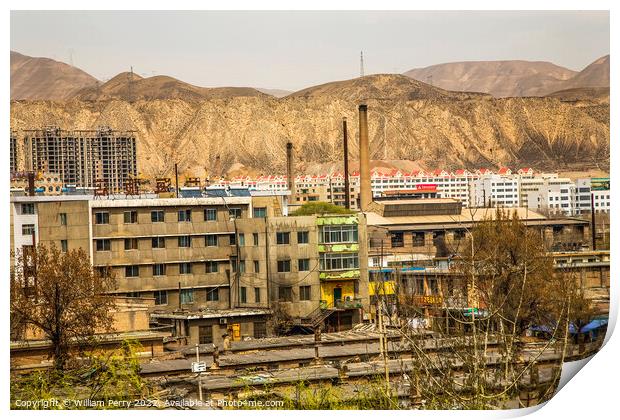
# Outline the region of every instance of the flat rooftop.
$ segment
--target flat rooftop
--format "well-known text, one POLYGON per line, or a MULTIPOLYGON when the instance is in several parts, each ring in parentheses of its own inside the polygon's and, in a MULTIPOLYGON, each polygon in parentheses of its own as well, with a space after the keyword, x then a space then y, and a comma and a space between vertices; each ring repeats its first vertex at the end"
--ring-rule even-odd
POLYGON ((239 309, 226 309, 218 310, 206 309, 199 311, 177 312, 171 312, 153 313, 149 316, 154 319, 178 319, 183 320, 206 319, 233 317, 246 316, 267 315, 272 313, 268 308, 241 308, 239 309))
MULTIPOLYGON (((489 218, 494 219, 496 214, 497 208, 462 208, 460 214, 453 215, 448 214, 413 216, 399 216, 387 217, 375 212, 366 212, 367 226, 384 226, 391 230, 410 229, 413 227, 420 229, 442 229, 446 227, 470 226, 471 224, 479 222, 489 218)), ((541 214, 527 208, 521 207, 517 208, 504 208, 511 216, 515 211, 518 217, 528 225, 545 225, 588 224, 588 221, 569 217, 561 218, 548 218, 541 214)))
POLYGON ((69 195, 47 196, 11 196, 10 201, 14 203, 32 203, 80 201, 85 201, 89 202, 91 207, 95 208, 120 207, 185 206, 198 205, 247 204, 251 203, 251 197, 233 197, 229 196, 223 197, 208 197, 162 198, 155 194, 144 194, 134 197, 127 197, 125 194, 106 197, 95 197, 92 195, 69 195))

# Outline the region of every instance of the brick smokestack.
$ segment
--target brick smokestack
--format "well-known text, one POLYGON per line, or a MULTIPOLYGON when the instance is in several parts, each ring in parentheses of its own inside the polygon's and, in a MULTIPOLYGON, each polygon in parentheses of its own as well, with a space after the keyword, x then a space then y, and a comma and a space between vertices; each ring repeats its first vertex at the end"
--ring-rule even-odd
POLYGON ((363 104, 359 106, 359 146, 360 150, 359 154, 360 158, 360 209, 363 211, 367 211, 369 205, 372 201, 371 183, 370 176, 369 144, 368 135, 367 110, 367 105, 363 104))
POLYGON ((293 145, 291 142, 287 142, 286 147, 287 169, 287 180, 288 188, 291 194, 291 200, 293 196, 295 188, 295 175, 294 171, 293 152, 293 145))
POLYGON ((31 196, 35 196, 35 176, 34 172, 28 172, 27 176, 28 184, 28 195, 31 196))

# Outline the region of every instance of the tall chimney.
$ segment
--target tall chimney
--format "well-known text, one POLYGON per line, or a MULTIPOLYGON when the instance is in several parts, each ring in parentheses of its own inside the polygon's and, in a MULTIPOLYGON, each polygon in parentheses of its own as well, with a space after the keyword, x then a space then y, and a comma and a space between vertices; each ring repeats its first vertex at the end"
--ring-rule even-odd
POLYGON ((287 142, 286 147, 287 169, 287 178, 288 188, 291 194, 291 200, 295 192, 295 184, 294 180, 295 174, 294 174, 293 151, 293 146, 292 142, 287 142))
POLYGON ((34 196, 35 194, 35 176, 34 172, 28 172, 27 176, 28 182, 28 195, 30 196, 34 196))
POLYGON ((350 192, 349 179, 348 156, 348 148, 347 125, 347 120, 345 116, 343 119, 343 148, 344 170, 344 177, 345 199, 345 208, 350 209, 350 192))
POLYGON ((367 211, 367 209, 372 200, 370 172, 369 148, 367 114, 367 105, 361 104, 359 107, 359 122, 360 172, 360 209, 363 211, 367 211))

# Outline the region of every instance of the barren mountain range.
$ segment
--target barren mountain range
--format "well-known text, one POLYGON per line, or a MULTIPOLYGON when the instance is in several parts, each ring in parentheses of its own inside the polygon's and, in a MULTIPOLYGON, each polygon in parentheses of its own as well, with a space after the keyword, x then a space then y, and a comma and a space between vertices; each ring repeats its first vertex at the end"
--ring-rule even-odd
POLYGON ((418 69, 413 69, 404 73, 408 77, 427 82, 445 89, 457 91, 471 91, 488 93, 496 97, 545 96, 557 91, 573 88, 609 87, 609 55, 598 59, 579 72, 573 71, 548 62, 515 60, 507 61, 477 61, 459 62, 440 64, 418 69))
POLYGON ((250 88, 198 88, 171 78, 136 78, 128 84, 128 73, 112 78, 106 85, 83 87, 71 100, 55 101, 29 100, 13 101, 11 105, 11 129, 18 130, 54 125, 69 129, 90 129, 104 124, 116 129, 137 130, 139 169, 146 176, 170 175, 175 161, 182 172, 201 177, 219 175, 215 168, 216 156, 220 157, 222 172, 283 173, 285 165, 285 144, 289 139, 293 142, 299 170, 318 170, 331 162, 341 162, 341 126, 343 117, 348 117, 351 159, 357 160, 357 104, 364 102, 369 105, 369 127, 371 142, 371 158, 399 168, 398 160, 427 169, 510 165, 514 166, 527 165, 542 169, 609 168, 609 101, 604 92, 597 91, 594 99, 580 91, 552 97, 498 98, 482 93, 452 92, 400 75, 375 75, 308 88, 279 99, 250 88))
POLYGON ((33 57, 26 56, 11 50, 10 57, 10 68, 11 72, 10 85, 11 100, 30 99, 28 100, 45 99, 65 100, 74 97, 77 92, 83 88, 95 85, 98 80, 87 73, 73 66, 47 58, 33 57))

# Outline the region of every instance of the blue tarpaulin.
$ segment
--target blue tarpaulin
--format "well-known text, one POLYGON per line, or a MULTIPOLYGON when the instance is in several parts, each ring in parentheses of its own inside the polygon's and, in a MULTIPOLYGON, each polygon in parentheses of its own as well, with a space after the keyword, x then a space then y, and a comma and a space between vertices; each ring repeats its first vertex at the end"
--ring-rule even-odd
MULTIPOLYGON (((542 326, 531 326, 530 329, 531 331, 538 332, 553 333, 556 328, 555 326, 551 325, 544 325, 542 326)), ((569 326, 569 333, 571 334, 575 334, 577 330, 576 330, 575 326, 571 323, 569 326)), ((558 331, 561 332, 565 331, 565 325, 558 327, 558 331)))
POLYGON ((607 325, 608 324, 608 320, 609 319, 606 318, 602 319, 596 319, 592 321, 583 327, 581 329, 581 333, 587 333, 607 325))

